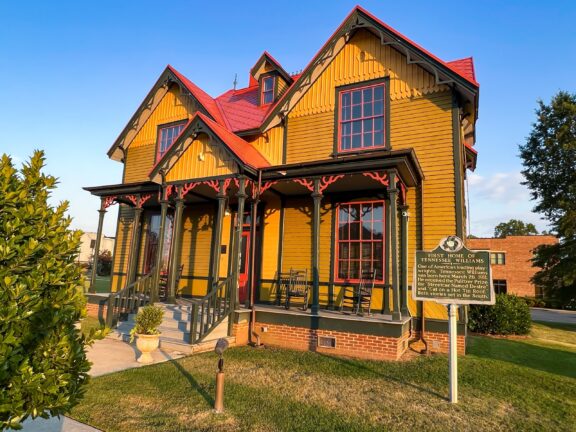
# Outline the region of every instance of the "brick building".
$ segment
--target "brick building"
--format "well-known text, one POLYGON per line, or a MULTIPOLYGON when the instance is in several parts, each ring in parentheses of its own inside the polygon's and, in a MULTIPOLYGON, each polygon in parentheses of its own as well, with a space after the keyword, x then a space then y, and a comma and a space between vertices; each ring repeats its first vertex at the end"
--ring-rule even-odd
POLYGON ((557 243, 558 239, 551 235, 530 235, 528 236, 509 236, 502 238, 482 238, 468 239, 467 245, 470 249, 485 250, 491 250, 492 277, 496 293, 505 293, 531 297, 541 297, 541 293, 536 292, 536 287, 529 281, 539 268, 532 266, 533 250, 541 245, 548 245, 557 243))

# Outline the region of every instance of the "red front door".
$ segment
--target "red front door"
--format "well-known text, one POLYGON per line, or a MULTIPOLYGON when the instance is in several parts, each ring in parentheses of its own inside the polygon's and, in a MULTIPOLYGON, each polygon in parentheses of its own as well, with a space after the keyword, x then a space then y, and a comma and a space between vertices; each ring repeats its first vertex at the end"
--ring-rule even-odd
POLYGON ((246 302, 248 297, 248 285, 250 265, 250 231, 243 231, 241 239, 240 256, 239 284, 239 303, 242 304, 246 302))

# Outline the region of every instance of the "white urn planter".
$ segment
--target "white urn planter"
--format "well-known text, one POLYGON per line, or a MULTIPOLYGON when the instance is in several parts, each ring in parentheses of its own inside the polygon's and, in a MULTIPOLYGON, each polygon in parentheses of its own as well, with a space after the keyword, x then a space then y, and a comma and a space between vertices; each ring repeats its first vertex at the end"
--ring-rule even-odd
POLYGON ((140 334, 136 333, 137 338, 136 341, 136 345, 141 354, 137 361, 140 363, 153 363, 153 358, 151 354, 153 352, 159 347, 159 342, 160 334, 152 335, 140 334))

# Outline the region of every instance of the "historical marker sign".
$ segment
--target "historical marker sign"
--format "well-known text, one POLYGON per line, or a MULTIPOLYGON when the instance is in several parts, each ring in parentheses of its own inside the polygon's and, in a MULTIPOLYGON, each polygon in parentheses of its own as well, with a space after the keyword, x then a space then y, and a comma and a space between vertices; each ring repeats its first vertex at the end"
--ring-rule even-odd
POLYGON ((442 303, 457 304, 494 304, 495 300, 491 277, 490 256, 488 251, 473 251, 466 248, 461 239, 455 236, 450 236, 443 239, 437 248, 432 251, 417 251, 415 261, 413 299, 418 300, 431 300, 442 303))

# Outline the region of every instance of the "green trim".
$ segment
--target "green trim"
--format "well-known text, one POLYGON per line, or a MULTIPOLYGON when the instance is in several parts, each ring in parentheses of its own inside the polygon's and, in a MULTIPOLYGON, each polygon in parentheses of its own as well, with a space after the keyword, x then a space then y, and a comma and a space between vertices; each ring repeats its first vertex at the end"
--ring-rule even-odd
POLYGON ((331 232, 330 255, 330 271, 329 275, 328 296, 328 308, 334 308, 334 291, 335 283, 334 285, 335 275, 334 276, 335 268, 335 255, 336 223, 336 217, 337 211, 335 210, 335 206, 331 195, 329 198, 329 202, 331 209, 331 232))
POLYGON ((251 311, 249 310, 235 310, 234 312, 233 321, 235 324, 239 324, 241 322, 250 320, 250 315, 251 311))
POLYGON ((401 337, 410 330, 410 321, 403 322, 387 322, 371 320, 339 318, 291 313, 256 310, 256 323, 261 324, 286 325, 287 326, 321 330, 389 337, 401 337))
POLYGON ((282 164, 286 164, 287 156, 287 151, 288 145, 287 141, 288 137, 288 122, 289 118, 287 115, 283 120, 284 124, 283 137, 283 149, 282 160, 282 164))
POLYGON ((455 184, 456 225, 456 235, 461 238, 464 238, 463 198, 463 176, 462 159, 461 155, 462 147, 460 140, 460 118, 459 109, 455 94, 453 92, 452 105, 452 117, 453 139, 454 178, 455 184))

